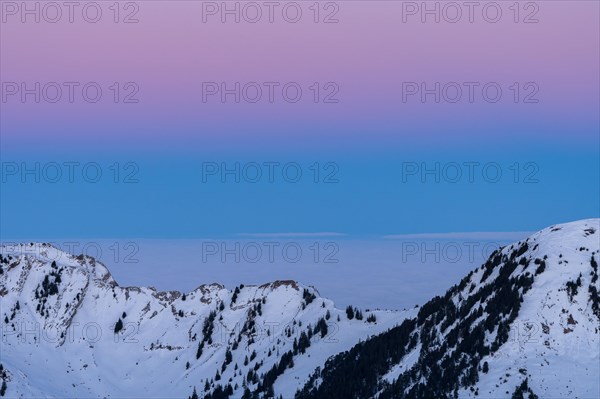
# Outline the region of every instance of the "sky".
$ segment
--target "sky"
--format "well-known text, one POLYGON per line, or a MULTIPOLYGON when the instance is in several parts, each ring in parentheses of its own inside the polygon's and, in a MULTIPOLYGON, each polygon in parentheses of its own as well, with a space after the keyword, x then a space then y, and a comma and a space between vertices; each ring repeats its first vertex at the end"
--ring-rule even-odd
POLYGON ((497 2, 497 7, 451 8, 443 3, 426 3, 440 14, 427 13, 418 2, 367 1, 279 3, 272 11, 261 3, 173 1, 144 1, 119 4, 99 0, 96 7, 53 8, 32 2, 2 2, 0 35, 0 152, 1 158, 0 237, 21 240, 68 238, 167 239, 233 238, 243 234, 337 234, 342 237, 372 239, 395 234, 534 231, 552 224, 599 216, 600 190, 599 3, 591 1, 551 1, 526 3, 497 2))

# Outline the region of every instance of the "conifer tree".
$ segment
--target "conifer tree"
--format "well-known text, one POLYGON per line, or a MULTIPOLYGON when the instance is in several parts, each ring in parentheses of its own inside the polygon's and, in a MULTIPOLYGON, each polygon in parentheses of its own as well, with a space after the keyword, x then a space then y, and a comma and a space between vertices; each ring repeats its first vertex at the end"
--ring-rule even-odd
POLYGON ((123 326, 122 320, 119 318, 115 326, 114 331, 115 334, 122 330, 123 326))
POLYGON ((349 305, 346 309, 347 318, 350 320, 352 320, 354 317, 354 311, 352 307, 350 306, 349 305))

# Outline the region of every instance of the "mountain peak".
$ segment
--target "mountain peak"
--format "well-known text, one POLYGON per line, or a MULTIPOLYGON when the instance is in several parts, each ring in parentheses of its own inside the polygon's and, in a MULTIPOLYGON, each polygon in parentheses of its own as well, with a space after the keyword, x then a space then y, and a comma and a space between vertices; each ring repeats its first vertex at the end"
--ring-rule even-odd
POLYGON ((74 269, 79 269, 85 272, 88 277, 113 286, 117 285, 107 267, 101 262, 90 256, 82 254, 76 255, 66 252, 49 243, 33 242, 28 243, 8 244, 0 244, 0 253, 7 258, 17 261, 23 260, 32 264, 42 265, 46 264, 50 265, 54 264, 59 267, 74 269))
POLYGON ((471 272, 442 296, 437 296, 420 308, 416 317, 329 360, 322 370, 317 370, 302 390, 298 392, 297 399, 377 397, 381 399, 434 397, 438 398, 495 397, 514 394, 520 397, 527 391, 545 397, 600 397, 599 375, 600 313, 598 262, 600 248, 599 219, 588 219, 546 228, 523 240, 493 252, 485 264, 471 272), (565 370, 577 370, 577 375, 572 375, 565 370), (360 377, 355 371, 362 370, 360 377))

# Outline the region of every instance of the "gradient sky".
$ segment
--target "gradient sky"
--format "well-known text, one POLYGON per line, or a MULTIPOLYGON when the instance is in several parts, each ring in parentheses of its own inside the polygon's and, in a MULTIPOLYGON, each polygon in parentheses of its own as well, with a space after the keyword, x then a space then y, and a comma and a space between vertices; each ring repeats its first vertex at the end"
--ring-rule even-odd
POLYGON ((121 19, 136 9, 121 10, 117 24, 108 2, 100 2, 104 14, 98 23, 87 23, 76 11, 74 23, 21 22, 21 14, 3 8, 0 32, 0 78, 2 85, 0 120, 0 153, 2 160, 0 235, 11 238, 100 237, 185 238, 271 232, 335 232, 359 236, 430 232, 535 230, 554 223, 599 216, 600 196, 599 2, 590 1, 537 1, 538 9, 520 9, 517 23, 510 2, 501 2, 503 15, 497 23, 487 22, 477 10, 473 21, 422 23, 419 15, 402 16, 406 2, 376 1, 337 2, 336 23, 322 23, 322 19, 336 8, 320 9, 319 23, 313 22, 312 2, 299 2, 304 13, 299 23, 287 23, 276 11, 274 23, 221 22, 218 15, 203 20, 203 2, 190 1, 137 1, 136 23, 124 24, 121 19), (277 90, 274 102, 221 102, 216 95, 203 102, 203 83, 296 82, 303 90, 302 100, 287 104, 277 90), (272 162, 300 164, 304 177, 296 184, 279 177, 273 182, 223 181, 214 175, 203 181, 202 169, 208 161, 226 165, 272 162), (493 82, 502 88, 502 99, 490 104, 476 89, 474 101, 434 102, 431 95, 424 104, 416 95, 403 102, 402 87, 407 82, 425 83, 478 82, 480 86, 493 82), (35 102, 30 94, 23 104, 19 93, 12 95, 7 91, 24 82, 29 87, 50 82, 98 82, 104 93, 99 103, 87 103, 76 89, 74 101, 35 102), (418 174, 405 176, 407 164, 431 167, 470 163, 499 166, 503 177, 494 183, 477 168, 473 182, 464 177, 458 182, 418 174), (98 165, 104 174, 97 184, 85 181, 78 166, 73 183, 64 175, 55 183, 29 174, 23 178, 21 169, 67 162, 98 165), (110 86, 119 81, 121 95, 130 93, 128 82, 135 83, 137 103, 114 103, 110 86), (337 103, 314 102, 310 87, 317 81, 321 97, 335 84, 337 103), (336 183, 323 183, 325 174, 335 169, 336 183), (313 180, 314 162, 321 172, 317 184, 313 180), (533 11, 538 23, 523 23, 533 11), (514 102, 514 83, 519 87, 519 101, 514 102), (125 183, 129 172, 137 182, 125 183))

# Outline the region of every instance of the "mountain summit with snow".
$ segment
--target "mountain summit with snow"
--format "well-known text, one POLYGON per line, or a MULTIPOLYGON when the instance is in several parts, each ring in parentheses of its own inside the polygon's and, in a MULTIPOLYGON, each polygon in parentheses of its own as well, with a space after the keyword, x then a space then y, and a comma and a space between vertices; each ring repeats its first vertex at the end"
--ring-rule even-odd
POLYGON ((87 256, 73 256, 44 243, 0 247, 0 395, 7 397, 48 397, 123 398, 127 397, 284 398, 511 398, 539 397, 600 398, 600 303, 599 299, 600 219, 590 219, 548 227, 521 241, 495 251, 486 262, 446 292, 411 311, 369 311, 352 308, 338 310, 330 300, 321 297, 316 290, 293 281, 278 281, 258 286, 240 286, 231 291, 218 284, 203 285, 189 293, 159 292, 152 288, 120 287, 103 264, 87 256))
POLYGON ((443 296, 437 296, 420 308, 416 317, 407 319, 398 326, 330 359, 323 368, 317 370, 298 395, 298 399, 319 398, 471 398, 600 398, 600 312, 598 270, 600 239, 598 218, 549 227, 515 244, 494 251, 486 263, 470 273, 443 296))
POLYGON ((240 286, 231 291, 219 284, 203 285, 188 293, 156 291, 152 288, 120 287, 103 264, 88 256, 72 256, 45 243, 0 247, 0 326, 2 338, 0 349, 1 377, 6 397, 132 397, 188 397, 196 390, 198 395, 241 396, 250 392, 269 395, 275 392, 289 398, 307 381, 309 374, 329 357, 348 349, 360 341, 391 328, 415 311, 363 311, 353 308, 356 317, 348 319, 347 312, 335 308, 332 301, 320 297, 316 290, 293 281, 277 281, 259 286, 240 286))

